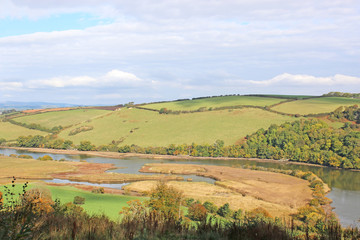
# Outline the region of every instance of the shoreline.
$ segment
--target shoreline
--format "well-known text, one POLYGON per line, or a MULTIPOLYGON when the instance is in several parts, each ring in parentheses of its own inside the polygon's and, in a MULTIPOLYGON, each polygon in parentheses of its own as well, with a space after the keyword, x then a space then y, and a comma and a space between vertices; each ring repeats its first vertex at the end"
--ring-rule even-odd
MULTIPOLYGON (((36 148, 13 147, 0 146, 0 148, 5 149, 7 148, 10 149, 29 151, 41 153, 61 154, 72 155, 84 155, 102 157, 118 159, 122 159, 132 157, 139 157, 148 159, 159 160, 165 159, 176 160, 222 160, 226 161, 233 160, 243 160, 259 162, 264 162, 277 163, 297 165, 310 166, 336 169, 341 170, 341 168, 335 168, 316 164, 300 162, 295 162, 287 160, 264 159, 254 158, 242 158, 220 157, 199 157, 184 155, 163 155, 153 154, 131 153, 108 152, 92 151, 66 150, 60 149, 36 148)), ((345 170, 356 171, 360 171, 355 169, 343 169, 345 170)))

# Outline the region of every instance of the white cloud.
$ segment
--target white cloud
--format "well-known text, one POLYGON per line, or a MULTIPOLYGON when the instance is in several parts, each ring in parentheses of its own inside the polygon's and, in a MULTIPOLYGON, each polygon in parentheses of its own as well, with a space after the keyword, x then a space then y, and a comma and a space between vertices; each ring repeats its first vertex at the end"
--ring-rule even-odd
MULTIPOLYGON (((99 101, 109 95, 108 99, 127 98, 129 102, 139 94, 145 99, 150 96, 169 99, 206 95, 236 93, 243 94, 261 92, 294 93, 298 94, 307 93, 308 89, 317 93, 323 93, 330 90, 353 91, 360 91, 359 77, 360 41, 360 20, 358 0, 307 0, 299 1, 277 0, 213 0, 183 1, 163 0, 154 1, 138 0, 129 1, 123 0, 61 0, 0 0, 0 21, 4 18, 43 19, 58 15, 70 13, 88 13, 92 16, 114 18, 114 23, 95 26, 80 30, 74 30, 47 32, 36 32, 20 36, 0 37, 0 80, 16 79, 19 85, 13 85, 11 89, 28 89, 32 94, 19 96, 30 99, 41 96, 56 97, 61 100, 76 95, 80 99, 93 99, 93 96, 99 96, 99 101), (304 75, 283 73, 304 73, 304 75)), ((5 85, 0 85, 4 89, 5 85)))
POLYGON ((57 77, 46 79, 33 80, 29 81, 26 85, 30 88, 44 88, 51 87, 55 88, 74 87, 83 87, 96 88, 116 86, 117 87, 134 87, 142 85, 147 85, 152 82, 145 81, 139 78, 134 74, 114 69, 104 75, 99 77, 83 76, 79 76, 71 77, 69 76, 57 77))
POLYGON ((15 91, 22 90, 23 86, 24 85, 20 82, 0 82, 0 90, 5 91, 15 91))
POLYGON ((325 77, 317 77, 309 75, 296 75, 285 73, 268 80, 260 81, 256 81, 250 80, 249 83, 261 86, 285 85, 289 85, 310 86, 323 86, 344 85, 360 85, 360 78, 358 77, 349 76, 345 75, 337 74, 333 76, 325 77))

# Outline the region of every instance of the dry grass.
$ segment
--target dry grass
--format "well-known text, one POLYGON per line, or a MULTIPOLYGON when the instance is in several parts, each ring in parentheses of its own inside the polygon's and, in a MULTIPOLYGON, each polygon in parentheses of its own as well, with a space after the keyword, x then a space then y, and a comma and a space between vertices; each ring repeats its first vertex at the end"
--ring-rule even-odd
POLYGON ((6 184, 11 182, 13 175, 18 179, 35 180, 51 179, 55 178, 62 179, 67 179, 75 181, 82 181, 96 183, 120 183, 145 180, 182 180, 181 177, 174 176, 152 175, 122 174, 118 173, 104 172, 114 167, 110 164, 77 162, 40 161, 41 160, 16 158, 0 156, 0 183, 6 184))
MULTIPOLYGON (((307 181, 294 177, 283 174, 263 171, 253 171, 253 170, 219 166, 181 164, 148 164, 143 167, 141 171, 158 173, 163 172, 169 172, 181 174, 195 174, 201 176, 210 177, 218 180, 215 185, 227 189, 247 197, 278 206, 289 209, 295 209, 304 205, 312 199, 312 192, 308 185, 307 181)), ((256 203, 258 206, 259 202, 256 203)))
MULTIPOLYGON (((245 196, 235 191, 218 186, 207 183, 201 182, 176 182, 172 181, 168 184, 183 192, 186 198, 193 198, 202 202, 208 201, 212 202, 218 206, 220 206, 226 203, 229 203, 232 209, 236 210, 240 208, 244 210, 251 210, 258 207, 262 207, 266 209, 273 216, 283 217, 296 212, 296 209, 290 207, 286 205, 272 203, 257 199, 251 196, 245 196)), ((139 192, 146 193, 156 186, 156 181, 143 181, 139 182, 135 182, 128 185, 124 187, 128 191, 135 191, 139 192)))
POLYGON ((72 165, 67 162, 45 161, 41 161, 33 159, 28 159, 16 158, 0 156, 0 178, 2 183, 6 183, 11 182, 12 175, 17 178, 30 179, 47 179, 52 178, 51 176, 52 174, 68 172, 72 172, 76 170, 76 166, 72 165))

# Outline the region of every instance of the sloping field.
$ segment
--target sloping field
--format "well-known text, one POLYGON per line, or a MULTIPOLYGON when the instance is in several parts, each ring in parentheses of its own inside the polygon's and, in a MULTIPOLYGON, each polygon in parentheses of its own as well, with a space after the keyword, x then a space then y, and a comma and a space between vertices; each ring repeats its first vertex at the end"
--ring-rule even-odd
POLYGON ((75 109, 77 110, 61 111, 55 111, 32 115, 17 118, 13 119, 18 122, 29 124, 33 123, 38 124, 44 127, 51 128, 60 125, 64 127, 85 121, 93 118, 110 112, 111 111, 92 109, 75 109))
POLYGON ((341 97, 323 97, 319 98, 315 98, 302 100, 284 103, 276 106, 271 109, 281 112, 295 114, 299 114, 303 115, 307 114, 326 113, 334 111, 337 108, 341 106, 348 106, 357 104, 360 105, 360 99, 347 98, 341 97))
POLYGON ((159 110, 162 108, 166 108, 169 110, 177 111, 180 110, 196 110, 202 107, 210 108, 214 108, 228 106, 248 105, 255 106, 263 106, 261 107, 272 105, 281 102, 287 99, 282 99, 267 97, 245 96, 226 96, 222 97, 216 97, 200 99, 180 101, 167 102, 161 103, 147 104, 142 107, 159 110))
POLYGON ((170 144, 196 143, 201 144, 207 143, 212 144, 218 139, 224 140, 226 145, 234 144, 238 140, 254 132, 260 128, 266 128, 273 124, 280 124, 287 121, 293 121, 294 118, 273 113, 259 109, 247 108, 245 109, 214 111, 175 115, 171 114, 160 114, 156 112, 138 109, 123 109, 95 119, 91 122, 77 125, 63 131, 58 136, 64 139, 70 139, 76 144, 83 140, 88 140, 97 145, 108 144, 113 140, 123 139, 122 145, 128 145, 135 144, 141 146, 166 146, 170 144), (70 131, 83 125, 91 125, 93 130, 79 133, 75 135, 69 136, 70 131))
POLYGON ((36 130, 27 129, 27 128, 15 125, 8 122, 1 122, 0 120, 0 138, 3 138, 7 140, 8 141, 10 140, 14 140, 20 136, 36 135, 40 135, 44 136, 44 135, 48 134, 48 133, 36 130))

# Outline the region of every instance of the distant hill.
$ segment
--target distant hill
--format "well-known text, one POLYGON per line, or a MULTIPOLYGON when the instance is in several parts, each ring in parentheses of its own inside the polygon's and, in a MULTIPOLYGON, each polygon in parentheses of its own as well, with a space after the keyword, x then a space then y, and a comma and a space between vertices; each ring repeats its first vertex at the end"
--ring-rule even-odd
POLYGON ((37 109, 51 108, 68 107, 75 107, 80 105, 63 103, 59 103, 39 102, 22 102, 10 101, 6 101, 8 102, 0 103, 0 110, 4 110, 13 109, 18 110, 37 109))

